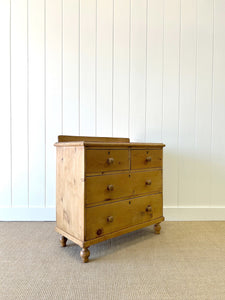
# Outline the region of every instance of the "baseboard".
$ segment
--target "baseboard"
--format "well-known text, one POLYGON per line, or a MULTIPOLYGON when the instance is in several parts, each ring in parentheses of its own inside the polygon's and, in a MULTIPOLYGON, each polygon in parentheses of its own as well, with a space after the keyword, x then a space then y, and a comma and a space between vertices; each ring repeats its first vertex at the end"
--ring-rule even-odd
POLYGON ((54 207, 46 208, 39 208, 35 207, 31 208, 15 207, 17 208, 0 208, 0 221, 55 221, 56 219, 56 211, 54 207))
MULTIPOLYGON (((164 216, 167 221, 218 221, 220 220, 225 221, 225 207, 164 207, 164 216)), ((0 208, 0 221, 56 221, 56 212, 54 207, 46 208, 27 208, 19 207, 17 208, 0 208)))
POLYGON ((225 207, 164 207, 164 214, 166 221, 225 221, 225 207))

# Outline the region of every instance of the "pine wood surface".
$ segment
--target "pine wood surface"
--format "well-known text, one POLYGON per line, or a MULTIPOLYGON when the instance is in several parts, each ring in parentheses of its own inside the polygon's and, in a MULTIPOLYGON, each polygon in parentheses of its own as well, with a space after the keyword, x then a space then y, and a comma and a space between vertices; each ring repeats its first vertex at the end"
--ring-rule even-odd
POLYGON ((161 192, 162 188, 162 174, 161 170, 152 170, 137 172, 128 172, 120 173, 101 176, 96 176, 86 177, 86 190, 85 197, 87 206, 88 205, 96 203, 105 203, 111 200, 127 197, 132 197, 136 195, 157 193, 161 192))
POLYGON ((158 167, 161 168, 162 166, 162 150, 152 150, 145 149, 147 150, 131 150, 131 169, 146 169, 158 167))
POLYGON ((125 150, 86 150, 86 157, 85 155, 86 163, 86 173, 100 172, 104 171, 123 170, 128 170, 129 168, 129 153, 127 149, 125 150))
POLYGON ((57 151, 57 165, 56 188, 56 218, 57 226, 77 238, 82 240, 84 237, 85 224, 84 219, 84 203, 82 200, 84 197, 84 148, 76 148, 72 147, 68 148, 63 148, 59 147, 57 151))
POLYGON ((83 136, 81 141, 77 137, 61 136, 58 141, 63 141, 55 144, 57 151, 57 173, 56 208, 57 220, 56 231, 62 235, 61 244, 65 248, 67 239, 71 240, 78 244, 82 249, 80 254, 83 262, 88 262, 88 258, 90 253, 87 248, 91 245, 110 238, 153 224, 158 224, 155 228, 156 233, 160 232, 159 223, 164 220, 163 213, 162 186, 162 149, 165 145, 164 144, 140 143, 130 143, 115 139, 96 138, 94 142, 83 136))
POLYGON ((86 208, 86 240, 94 239, 102 235, 108 234, 119 230, 133 225, 142 223, 158 218, 162 216, 162 197, 161 193, 156 195, 150 195, 142 197, 135 198, 131 198, 127 200, 122 201, 94 207, 86 208), (113 217, 110 222, 109 217, 113 217))
POLYGON ((75 136, 59 135, 58 138, 58 142, 63 142, 80 141, 98 142, 111 142, 115 143, 120 142, 129 143, 130 139, 128 138, 118 138, 112 137, 114 138, 106 137, 99 137, 81 136, 75 136))

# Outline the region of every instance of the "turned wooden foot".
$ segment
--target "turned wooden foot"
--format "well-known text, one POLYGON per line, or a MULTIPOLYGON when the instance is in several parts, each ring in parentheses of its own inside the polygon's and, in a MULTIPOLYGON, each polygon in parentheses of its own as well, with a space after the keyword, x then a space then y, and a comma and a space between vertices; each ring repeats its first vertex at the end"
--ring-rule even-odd
POLYGON ((62 247, 66 247, 67 238, 63 236, 61 236, 60 241, 62 247))
POLYGON ((89 252, 88 248, 82 248, 81 253, 80 251, 80 256, 83 262, 86 263, 90 260, 88 259, 90 255, 90 250, 89 252))
POLYGON ((160 232, 161 228, 160 223, 158 223, 154 225, 155 233, 156 234, 160 234, 160 232))

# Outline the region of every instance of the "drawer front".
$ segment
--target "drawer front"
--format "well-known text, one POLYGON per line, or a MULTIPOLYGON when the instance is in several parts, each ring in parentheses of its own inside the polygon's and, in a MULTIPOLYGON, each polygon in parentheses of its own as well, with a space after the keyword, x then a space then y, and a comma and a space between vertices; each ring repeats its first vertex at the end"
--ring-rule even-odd
POLYGON ((131 169, 138 169, 157 168, 161 168, 162 166, 162 150, 151 150, 145 149, 147 150, 131 150, 131 169))
POLYGON ((105 203, 108 201, 115 199, 143 194, 148 194, 157 193, 162 191, 162 170, 152 170, 150 171, 138 172, 134 172, 129 175, 129 173, 116 174, 97 176, 86 177, 86 204, 89 205, 102 202, 105 203))
POLYGON ((128 150, 86 150, 86 162, 85 160, 86 168, 86 173, 94 173, 111 171, 122 170, 128 170, 129 168, 129 155, 128 150))
POLYGON ((160 170, 150 170, 152 171, 137 172, 131 173, 132 183, 132 193, 135 195, 144 194, 148 194, 157 193, 162 191, 162 171, 160 170))
POLYGON ((98 176, 86 177, 86 204, 91 204, 101 202, 106 202, 113 199, 114 199, 131 196, 132 192, 129 173, 121 173, 123 174, 118 174, 98 176))
POLYGON ((119 230, 128 227, 138 224, 146 222, 160 217, 163 215, 162 208, 162 194, 153 195, 136 198, 131 199, 105 205, 98 206, 89 208, 86 208, 86 240, 94 239, 102 236, 119 230))

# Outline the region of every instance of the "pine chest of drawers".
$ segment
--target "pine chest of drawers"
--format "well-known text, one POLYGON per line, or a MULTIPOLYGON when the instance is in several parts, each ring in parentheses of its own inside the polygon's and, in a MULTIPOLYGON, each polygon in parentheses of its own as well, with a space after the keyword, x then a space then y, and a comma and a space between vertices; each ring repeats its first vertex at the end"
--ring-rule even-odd
POLYGON ((67 136, 58 136, 58 143, 55 144, 57 152, 56 197, 56 231, 61 234, 61 245, 65 248, 67 239, 72 241, 79 245, 82 249, 80 253, 83 262, 87 262, 90 254, 88 247, 92 245, 117 236, 154 224, 155 229, 155 233, 160 233, 160 223, 164 220, 163 213, 162 180, 163 144, 141 143, 130 143, 128 139, 114 138, 81 137, 67 136))

